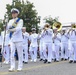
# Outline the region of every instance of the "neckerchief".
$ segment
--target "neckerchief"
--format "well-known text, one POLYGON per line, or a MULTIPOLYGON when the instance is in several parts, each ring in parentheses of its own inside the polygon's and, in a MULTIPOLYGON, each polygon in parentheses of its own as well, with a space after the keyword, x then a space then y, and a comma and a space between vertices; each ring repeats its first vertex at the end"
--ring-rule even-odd
MULTIPOLYGON (((18 19, 13 22, 15 23, 13 23, 11 28, 9 29, 11 29, 15 28, 20 20, 20 18, 18 18, 18 19)), ((10 32, 9 37, 11 38, 13 33, 14 32, 10 32)))

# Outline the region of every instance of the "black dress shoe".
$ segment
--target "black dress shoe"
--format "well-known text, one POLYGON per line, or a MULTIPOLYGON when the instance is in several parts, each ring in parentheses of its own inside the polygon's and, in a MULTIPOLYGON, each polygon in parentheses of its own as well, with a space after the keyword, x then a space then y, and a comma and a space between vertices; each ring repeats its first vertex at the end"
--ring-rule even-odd
POLYGON ((65 59, 66 62, 68 59, 65 59))
POLYGON ((73 61, 74 60, 70 60, 69 63, 72 63, 73 61))
POLYGON ((76 63, 76 61, 73 62, 76 63))
POLYGON ((56 60, 56 62, 59 62, 59 60, 56 60))
POLYGON ((54 62, 56 62, 56 59, 54 59, 54 62))
POLYGON ((28 64, 28 62, 24 62, 24 64, 28 64))
POLYGON ((40 59, 41 62, 43 59, 40 59))
POLYGON ((61 58, 61 61, 65 60, 63 59, 65 58, 61 58))
POLYGON ((49 65, 51 62, 48 62, 49 65))
POLYGON ((47 61, 47 59, 45 59, 44 62, 45 64, 47 61))

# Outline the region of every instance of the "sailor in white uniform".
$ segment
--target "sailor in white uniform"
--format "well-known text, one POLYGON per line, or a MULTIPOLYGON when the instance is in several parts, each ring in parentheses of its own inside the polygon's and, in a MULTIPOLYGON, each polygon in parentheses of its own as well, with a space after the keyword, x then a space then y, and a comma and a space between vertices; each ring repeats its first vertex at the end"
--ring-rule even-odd
POLYGON ((45 24, 43 33, 41 35, 42 38, 43 36, 44 40, 43 53, 45 59, 44 62, 45 64, 48 60, 48 63, 51 63, 52 59, 52 40, 53 32, 51 28, 50 30, 49 24, 45 24), (48 54, 47 55, 47 53, 48 53, 48 54))
POLYGON ((54 45, 55 49, 55 58, 58 63, 60 59, 59 52, 61 45, 60 46, 61 42, 61 36, 59 32, 58 33, 57 29, 54 30, 54 35, 53 39, 54 43, 55 47, 54 45))
POLYGON ((41 36, 42 32, 43 34, 43 29, 39 35, 39 49, 40 57, 40 61, 44 60, 43 50, 44 44, 44 37, 41 36))
MULTIPOLYGON (((70 45, 69 48, 70 46, 69 51, 69 63, 73 63, 72 62, 76 63, 76 29, 74 28, 72 28, 70 29, 68 35, 69 33, 69 39, 70 43, 69 43, 70 45)), ((72 23, 72 25, 73 25, 73 24, 72 23)))
POLYGON ((18 56, 19 60, 18 61, 18 67, 17 71, 21 71, 23 66, 23 52, 22 43, 23 39, 22 34, 23 20, 19 18, 18 19, 19 10, 15 8, 14 8, 11 10, 12 16, 13 19, 10 20, 7 26, 8 33, 9 32, 10 32, 11 44, 10 43, 11 47, 11 62, 9 71, 14 71, 15 69, 15 59, 14 58, 15 50, 17 47, 18 56))
POLYGON ((36 62, 37 60, 37 56, 38 44, 38 34, 36 33, 36 29, 34 28, 32 28, 32 34, 31 34, 29 39, 31 43, 30 44, 29 53, 30 51, 31 61, 32 61, 36 62))
POLYGON ((68 60, 69 55, 68 46, 68 42, 69 38, 65 28, 63 28, 61 32, 61 60, 68 60))
POLYGON ((23 42, 23 63, 26 63, 24 64, 28 63, 28 43, 29 37, 29 33, 26 32, 26 27, 23 27, 22 30, 23 42))

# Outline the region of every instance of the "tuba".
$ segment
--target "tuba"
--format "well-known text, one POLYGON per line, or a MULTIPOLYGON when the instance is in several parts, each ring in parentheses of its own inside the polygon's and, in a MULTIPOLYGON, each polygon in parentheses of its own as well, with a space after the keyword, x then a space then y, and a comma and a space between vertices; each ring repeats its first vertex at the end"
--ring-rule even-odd
POLYGON ((62 26, 60 22, 54 22, 53 27, 53 29, 57 29, 57 31, 60 31, 62 28, 62 26))

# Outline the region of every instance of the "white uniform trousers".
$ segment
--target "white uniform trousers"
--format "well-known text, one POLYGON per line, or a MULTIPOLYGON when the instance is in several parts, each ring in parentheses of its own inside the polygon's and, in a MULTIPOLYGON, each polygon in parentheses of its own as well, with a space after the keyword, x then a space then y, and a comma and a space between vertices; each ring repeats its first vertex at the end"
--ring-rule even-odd
POLYGON ((52 59, 55 59, 56 57, 56 56, 55 53, 56 55, 55 45, 56 44, 52 43, 52 59))
POLYGON ((37 51, 38 47, 37 46, 35 47, 30 46, 29 50, 30 54, 32 60, 37 60, 37 51))
POLYGON ((15 60, 14 56, 16 48, 17 48, 18 56, 18 69, 23 67, 23 61, 22 63, 23 57, 23 53, 22 42, 14 42, 16 43, 11 42, 11 68, 15 68, 15 60))
POLYGON ((43 46, 42 42, 39 46, 40 58, 41 59, 43 59, 44 61, 43 50, 43 46))
POLYGON ((23 60, 24 62, 28 62, 28 44, 23 44, 23 51, 24 49, 23 54, 23 60))
POLYGON ((69 49, 69 60, 72 60, 76 61, 76 41, 71 41, 71 46, 72 44, 71 48, 72 47, 70 51, 69 49), (74 54, 74 55, 73 56, 73 54, 74 54))
POLYGON ((59 45, 55 45, 55 57, 58 62, 60 57, 59 54, 60 46, 59 45))
POLYGON ((10 58, 10 50, 9 46, 4 46, 4 54, 3 55, 5 59, 5 62, 9 62, 10 58))
POLYGON ((48 60, 48 62, 51 62, 52 58, 52 43, 50 42, 46 43, 45 43, 43 47, 43 52, 44 58, 48 60), (48 56, 46 52, 46 50, 48 52, 48 56))
POLYGON ((68 59, 69 55, 68 46, 68 42, 62 42, 61 49, 61 58, 68 59))

